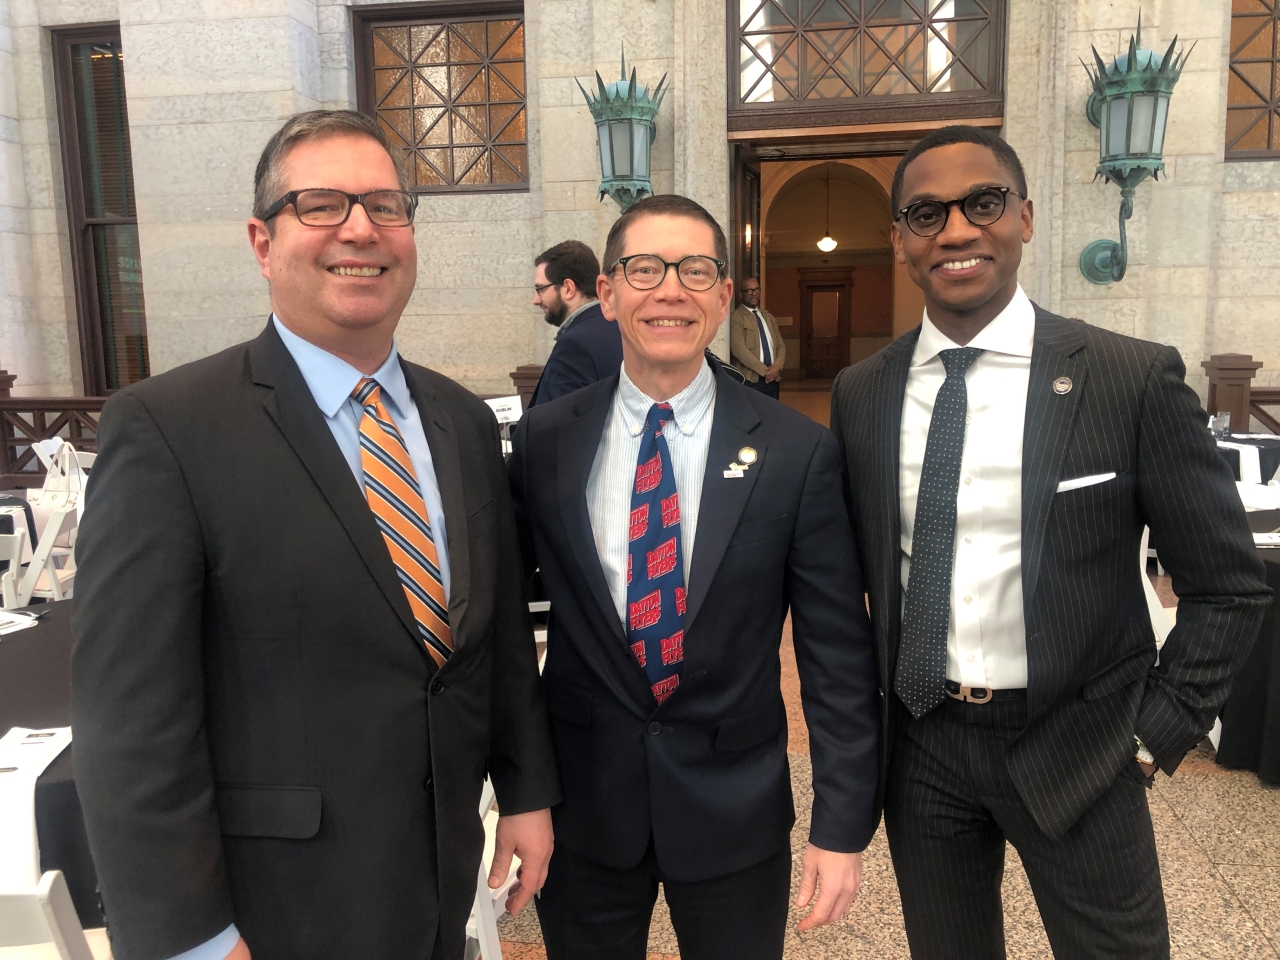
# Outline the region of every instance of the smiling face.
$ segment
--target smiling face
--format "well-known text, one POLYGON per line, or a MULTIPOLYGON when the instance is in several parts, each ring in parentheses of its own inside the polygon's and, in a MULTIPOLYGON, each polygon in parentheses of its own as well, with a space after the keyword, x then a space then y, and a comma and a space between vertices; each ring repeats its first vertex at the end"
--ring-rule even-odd
MULTIPOLYGON (((693 380, 703 362, 703 352, 716 335, 732 298, 733 282, 722 277, 707 291, 691 291, 682 285, 675 269, 669 267, 661 284, 650 290, 636 290, 626 279, 621 265, 617 265, 599 278, 597 289, 604 315, 619 324, 628 375, 655 400, 668 399, 650 391, 645 382, 664 385, 663 390, 675 387, 668 397, 693 380)), ((651 215, 637 218, 627 226, 621 257, 650 253, 671 264, 691 255, 716 258, 715 239, 710 225, 686 216, 651 215)))
POLYGON ((951 207, 943 231, 934 237, 919 237, 900 219, 895 219, 890 231, 897 262, 905 265, 914 282, 922 289, 931 321, 942 324, 957 323, 972 329, 969 338, 1001 312, 1015 294, 1022 247, 1033 238, 1033 204, 1017 196, 1018 184, 990 149, 977 144, 959 143, 927 150, 914 159, 904 172, 900 208, 926 198, 947 201, 964 197, 983 186, 1010 187, 1004 214, 994 223, 983 227, 971 224, 957 205, 951 207))
MULTIPOLYGON (((280 320, 300 336, 336 354, 361 356, 381 351, 383 360, 389 351, 392 335, 415 284, 417 260, 413 227, 379 227, 370 221, 362 205, 355 204, 344 224, 334 227, 314 227, 299 223, 292 205, 286 206, 272 222, 273 232, 260 219, 249 220, 250 239, 264 276, 270 282, 272 305, 280 320)), ((392 159, 377 141, 362 135, 337 135, 299 143, 290 149, 282 161, 284 192, 307 188, 330 188, 357 195, 379 189, 399 190, 400 186, 392 159)))

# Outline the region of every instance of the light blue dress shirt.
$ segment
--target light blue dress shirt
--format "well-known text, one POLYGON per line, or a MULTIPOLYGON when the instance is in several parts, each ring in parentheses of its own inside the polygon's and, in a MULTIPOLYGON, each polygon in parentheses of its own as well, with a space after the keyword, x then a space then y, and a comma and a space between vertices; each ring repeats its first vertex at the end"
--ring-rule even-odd
MULTIPOLYGON (((364 411, 351 395, 364 375, 346 362, 293 333, 273 316, 275 327, 298 367, 363 493, 364 478, 360 455, 359 426, 364 411)), ((442 582, 446 598, 450 592, 447 532, 442 501, 431 455, 417 407, 413 401, 399 361, 398 351, 394 344, 387 359, 372 376, 380 385, 382 399, 404 440, 422 493, 438 556, 442 582)), ((240 936, 234 923, 210 940, 171 959, 176 960, 223 960, 234 948, 240 936)))

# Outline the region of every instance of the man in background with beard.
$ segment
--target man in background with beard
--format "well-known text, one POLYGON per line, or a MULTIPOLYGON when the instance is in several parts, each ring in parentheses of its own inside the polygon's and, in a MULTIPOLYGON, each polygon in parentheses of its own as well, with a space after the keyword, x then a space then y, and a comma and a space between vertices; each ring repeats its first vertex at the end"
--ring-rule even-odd
POLYGON ((581 241, 568 240, 551 247, 535 259, 535 305, 541 308, 548 323, 558 328, 555 345, 545 367, 530 406, 550 401, 617 373, 622 361, 621 340, 617 326, 604 318, 595 294, 599 263, 591 248, 581 241))

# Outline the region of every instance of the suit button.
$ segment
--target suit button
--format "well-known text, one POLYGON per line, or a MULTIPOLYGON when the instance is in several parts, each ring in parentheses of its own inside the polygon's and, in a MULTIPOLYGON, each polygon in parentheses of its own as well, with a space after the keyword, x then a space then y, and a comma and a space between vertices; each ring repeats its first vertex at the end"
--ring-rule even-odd
POLYGON ((654 721, 648 725, 647 730, 648 734, 656 736, 661 732, 662 726, 660 722, 654 721))
POLYGON ((437 679, 431 684, 431 691, 435 696, 443 693, 446 687, 445 683, 441 680, 437 679))

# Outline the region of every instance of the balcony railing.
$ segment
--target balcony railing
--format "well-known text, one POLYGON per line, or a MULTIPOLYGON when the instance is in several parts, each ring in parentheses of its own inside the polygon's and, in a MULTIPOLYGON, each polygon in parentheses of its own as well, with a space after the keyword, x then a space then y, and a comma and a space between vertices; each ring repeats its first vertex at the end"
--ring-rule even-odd
POLYGON ((96 452, 98 419, 107 397, 0 397, 0 489, 42 486, 46 471, 32 448, 33 443, 59 436, 81 451, 96 452))

